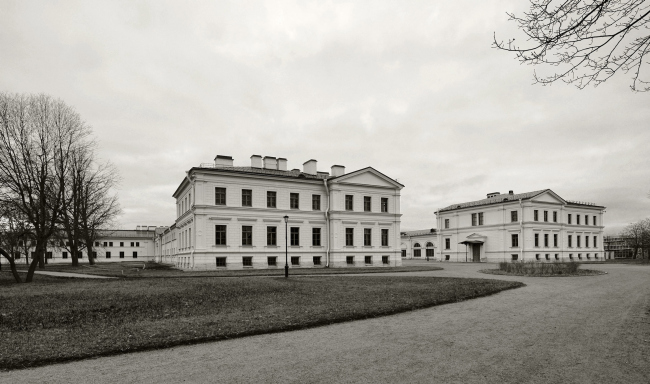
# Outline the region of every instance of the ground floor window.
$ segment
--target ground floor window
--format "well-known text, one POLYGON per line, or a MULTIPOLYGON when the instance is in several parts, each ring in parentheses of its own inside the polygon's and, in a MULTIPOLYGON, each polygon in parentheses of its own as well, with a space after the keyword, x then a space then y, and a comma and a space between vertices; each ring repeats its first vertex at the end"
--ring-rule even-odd
POLYGON ((353 265, 354 263, 354 256, 346 256, 346 263, 349 265, 353 265))
POLYGON ((21 256, 20 252, 16 252, 14 255, 14 259, 16 259, 16 260, 21 258, 21 256))
POLYGON ((432 248, 428 248, 430 249, 426 249, 426 257, 434 257, 434 249, 432 248))
POLYGON ((516 254, 512 254, 511 256, 511 260, 513 261, 517 261, 518 259, 518 255, 516 254))
POLYGON ((555 260, 559 260, 559 254, 555 254, 555 260))
POLYGON ((313 259, 313 264, 316 265, 321 265, 321 256, 314 256, 313 259))
POLYGON ((291 265, 297 266, 300 265, 300 256, 292 256, 291 259, 291 265))
POLYGON ((53 257, 52 252, 46 252, 46 259, 52 259, 53 257))
POLYGON ((582 259, 582 255, 580 254, 578 254, 578 259, 581 260, 582 259))
POLYGON ((448 261, 450 260, 450 255, 445 255, 445 260, 448 261))
POLYGON ((539 260, 540 258, 540 254, 536 254, 535 256, 536 260, 539 260))
POLYGON ((226 267, 226 257, 216 257, 216 266, 219 267, 226 267))
POLYGON ((569 259, 572 260, 573 260, 573 254, 569 254, 569 259))
POLYGON ((271 256, 267 258, 267 259, 268 266, 277 266, 277 257, 275 256, 271 256))
POLYGON ((382 263, 385 264, 389 264, 389 256, 382 256, 382 263))
POLYGON ((407 250, 403 249, 401 251, 401 257, 406 257, 406 251, 407 250))
POLYGON ((110 251, 106 251, 105 256, 107 259, 111 258, 111 253, 110 251))
MULTIPOLYGON (((124 258, 125 256, 125 252, 119 252, 119 258, 124 258)), ((110 256, 110 252, 107 252, 107 256, 108 254, 109 256, 106 257, 110 257, 110 256)))
POLYGON ((137 252, 133 252, 133 258, 137 258, 138 257, 138 253, 137 252))
POLYGON ((374 263, 372 261, 372 256, 365 256, 365 259, 364 257, 365 264, 370 264, 374 263))
POLYGON ((587 252, 586 257, 589 261, 590 257, 590 254, 588 253, 587 252))
POLYGON ((594 255, 595 260, 596 259, 598 259, 598 255, 596 252, 594 255))
POLYGON ((545 258, 548 262, 550 260, 550 256, 551 255, 547 254, 546 253, 545 258))
MULTIPOLYGON (((62 257, 63 259, 67 259, 68 257, 68 253, 66 252, 62 252, 62 257)), ((17 258, 19 258, 18 256, 17 258)))
POLYGON ((252 267, 252 257, 248 256, 246 256, 242 258, 242 260, 243 266, 248 267, 252 267))

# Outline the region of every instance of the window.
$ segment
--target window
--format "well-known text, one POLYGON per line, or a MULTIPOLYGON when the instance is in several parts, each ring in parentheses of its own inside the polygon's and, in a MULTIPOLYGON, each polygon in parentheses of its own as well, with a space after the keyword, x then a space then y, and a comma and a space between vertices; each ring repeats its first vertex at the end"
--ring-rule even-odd
POLYGON ((557 247, 558 247, 558 234, 554 234, 553 237, 553 241, 554 245, 552 246, 557 247))
POLYGON ((321 246, 321 228, 312 228, 312 246, 321 246))
POLYGON ((401 255, 402 257, 406 257, 406 250, 404 249, 401 250, 401 255))
POLYGON ((134 244, 136 243, 132 242, 130 244, 131 247, 134 247, 134 244))
POLYGON ((588 248, 589 248, 589 236, 585 236, 585 247, 588 248))
POLYGON ((104 247, 107 247, 108 246, 108 242, 104 241, 103 244, 104 247))
POLYGON ((275 256, 271 256, 267 257, 267 262, 268 266, 276 266, 277 264, 277 257, 275 256))
POLYGON ((353 246, 354 240, 354 229, 352 228, 346 228, 345 231, 345 236, 346 246, 353 246))
POLYGON ((368 228, 364 228, 364 246, 371 246, 372 240, 372 229, 368 228))
POLYGON ((434 250, 433 245, 431 242, 427 242, 426 245, 426 257, 434 257, 434 250))
POLYGON ((569 259, 572 260, 573 260, 573 254, 569 254, 569 259))
POLYGON ((577 243, 577 247, 580 248, 581 246, 581 236, 577 235, 576 237, 577 243))
POLYGON ((371 197, 369 196, 364 196, 364 211, 366 212, 370 212, 371 210, 371 197))
POLYGON ((449 261, 450 259, 450 255, 445 255, 445 261, 449 261))
POLYGON ((276 192, 274 191, 267 191, 267 208, 276 208, 276 192))
MULTIPOLYGON (((62 252, 62 257, 63 259, 67 259, 68 257, 68 253, 66 252, 62 252)), ((16 253, 15 258, 15 259, 19 259, 20 257, 20 253, 16 253)))
POLYGON ((539 234, 535 233, 537 234, 534 234, 534 245, 535 247, 539 247, 539 234))
POLYGON ((478 215, 479 221, 479 225, 483 225, 484 224, 483 217, 483 212, 479 212, 478 215))
POLYGON ((267 227, 267 246, 276 246, 277 244, 277 227, 267 227))
POLYGON ((447 238, 445 240, 445 249, 450 249, 450 240, 451 239, 447 238))
POLYGON ((534 221, 539 221, 538 212, 538 210, 534 210, 534 221))
POLYGON ((314 256, 313 259, 313 264, 316 265, 321 265, 321 256, 314 256))
POLYGON ((242 206, 252 207, 252 190, 248 189, 242 189, 242 206))
POLYGON ((478 212, 480 213, 473 213, 472 216, 472 226, 483 225, 483 212, 478 212))
POLYGON ((226 245, 226 225, 216 225, 215 228, 215 245, 226 245))
POLYGON ((579 252, 578 257, 578 259, 581 260, 582 258, 582 256, 579 252))
MULTIPOLYGON (((101 246, 99 245, 101 244, 97 241, 95 241, 94 245, 97 247, 101 246)), ((22 245, 21 243, 20 245, 22 245)))
POLYGON ((576 224, 579 225, 580 225, 580 215, 576 215, 576 224))
POLYGON ((511 237, 511 247, 518 247, 518 234, 512 234, 511 237))
POLYGON ((597 248, 597 236, 593 236, 593 247, 596 248, 597 248))
POLYGON ((543 212, 544 218, 544 222, 548 222, 548 211, 544 210, 543 212))
POLYGON ((381 245, 384 246, 388 246, 389 244, 389 230, 387 229, 382 229, 381 232, 381 245))
POLYGON ((593 216, 593 222, 592 222, 595 227, 597 224, 597 217, 595 216, 593 216))
POLYGON ((381 212, 387 213, 388 211, 388 198, 381 198, 381 212))
POLYGON ((300 232, 300 228, 298 227, 291 227, 290 230, 290 245, 293 246, 299 246, 300 232))
POLYGON ((138 253, 134 251, 133 254, 133 258, 137 258, 138 257, 138 253))
POLYGON ((557 222, 557 211, 553 211, 553 222, 557 222))
POLYGON ((226 205, 226 188, 216 187, 215 188, 215 205, 226 205))
POLYGON ((353 265, 354 263, 354 256, 346 256, 346 263, 349 265, 353 265))
POLYGON ((449 219, 445 219, 444 221, 444 225, 445 229, 448 229, 449 227, 449 219))
POLYGON ((568 247, 572 247, 572 235, 568 235, 568 247))
MULTIPOLYGON (((120 253, 119 251, 119 258, 124 258, 125 256, 125 252, 121 251, 120 253)), ((107 252, 107 254, 110 254, 110 252, 107 252)), ((107 257, 109 257, 108 255, 107 257)))
POLYGON ((554 256, 555 260, 559 260, 559 254, 555 254, 554 256))
POLYGON ((79 259, 82 259, 83 258, 83 254, 80 250, 78 253, 77 251, 77 255, 79 259))
POLYGON ((476 213, 472 213, 471 216, 471 220, 472 226, 477 226, 477 215, 476 213))
MULTIPOLYGON (((139 247, 139 242, 136 242, 136 247, 139 247)), ((191 231, 191 229, 189 230, 191 231)), ((190 233, 191 233, 192 232, 190 232, 190 233)))
POLYGON ((382 255, 382 264, 388 265, 389 263, 389 256, 384 255, 383 257, 382 255))
POLYGON ((299 209, 299 193, 290 193, 290 209, 299 209))
POLYGON ((351 195, 345 195, 345 210, 352 211, 353 209, 353 196, 351 195))
POLYGON ((570 214, 568 214, 567 218, 568 224, 572 224, 572 215, 570 214))
POLYGON ((111 252, 109 251, 108 250, 105 254, 105 256, 107 259, 111 258, 111 252))
POLYGON ((320 210, 321 208, 321 196, 319 195, 312 195, 312 210, 320 210))
POLYGON ((540 260, 540 254, 536 254, 535 256, 536 260, 540 260))
MULTIPOLYGON (((586 256, 586 257, 589 261, 590 258, 590 255, 591 254, 587 253, 586 256)), ((587 220, 586 221, 587 223, 587 220)))
POLYGON ((120 247, 124 247, 124 242, 120 242, 120 247))
POLYGON ((252 230, 252 226, 242 226, 242 246, 252 246, 252 235, 253 231, 252 230))
POLYGON ((588 218, 589 220, 589 216, 585 214, 584 216, 585 220, 584 219, 585 225, 588 225, 589 221, 588 218))
POLYGON ((413 256, 416 257, 421 257, 421 247, 419 243, 415 243, 413 246, 413 256))
POLYGON ((517 222, 518 220, 518 211, 511 211, 511 222, 517 222))
POLYGON ((300 256, 293 256, 289 259, 291 259, 291 265, 294 266, 299 266, 300 264, 300 256))
MULTIPOLYGON (((511 256, 511 260, 513 261, 517 261, 518 259, 518 255, 516 254, 512 254, 511 256)), ((447 259, 448 261, 448 258, 447 259)))
POLYGON ((249 256, 245 256, 243 257, 242 258, 242 263, 244 267, 251 267, 253 266, 252 261, 253 258, 249 256))
POLYGON ((545 258, 548 262, 550 259, 550 255, 549 254, 545 254, 545 258))
POLYGON ((544 247, 548 247, 549 245, 549 236, 548 234, 544 234, 544 247))
POLYGON ((45 254, 45 258, 48 259, 52 259, 53 257, 53 255, 51 251, 47 251, 45 254))
POLYGON ((372 260, 372 256, 365 256, 364 259, 365 264, 367 265, 371 265, 373 263, 372 260))
POLYGON ((216 266, 219 267, 226 267, 226 257, 216 257, 216 266))

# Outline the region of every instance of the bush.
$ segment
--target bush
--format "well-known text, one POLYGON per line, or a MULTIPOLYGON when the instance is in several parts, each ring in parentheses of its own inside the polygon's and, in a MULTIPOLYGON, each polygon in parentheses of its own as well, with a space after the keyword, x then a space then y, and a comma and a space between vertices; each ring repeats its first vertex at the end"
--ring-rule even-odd
POLYGON ((527 275, 537 275, 542 276, 555 275, 576 274, 580 265, 579 263, 573 262, 556 262, 548 263, 533 261, 516 261, 512 262, 499 262, 499 270, 510 274, 527 275))

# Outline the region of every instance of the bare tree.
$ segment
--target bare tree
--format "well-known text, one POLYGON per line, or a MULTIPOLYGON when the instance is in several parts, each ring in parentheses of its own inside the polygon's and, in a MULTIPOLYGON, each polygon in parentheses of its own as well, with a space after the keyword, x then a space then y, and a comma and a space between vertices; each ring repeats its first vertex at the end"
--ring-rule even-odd
POLYGON ((627 240, 628 245, 634 250, 633 258, 644 258, 650 254, 650 219, 645 219, 640 221, 630 224, 623 230, 622 234, 627 240))
POLYGON ((556 73, 546 76, 539 76, 535 71, 534 78, 536 83, 547 84, 560 80, 566 83, 574 83, 580 90, 590 84, 596 86, 608 79, 618 72, 632 73, 631 90, 636 91, 649 91, 650 87, 645 71, 650 44, 650 35, 648 31, 650 20, 650 0, 530 0, 530 10, 520 17, 508 12, 509 19, 515 22, 527 37, 528 42, 523 46, 516 44, 514 38, 506 42, 498 41, 494 36, 493 47, 515 53, 520 62, 533 65, 546 64, 557 67, 556 73))
POLYGON ((46 95, 29 96, 0 93, 0 203, 7 205, 18 212, 32 228, 36 256, 30 264, 25 282, 31 282, 37 265, 44 268, 44 255, 48 241, 57 228, 62 212, 65 182, 63 175, 67 173, 72 160, 70 153, 88 138, 90 130, 75 111, 60 100, 56 100, 46 95))
POLYGON ((16 260, 20 255, 21 248, 25 242, 25 238, 29 236, 32 232, 27 223, 21 219, 20 214, 6 205, 0 205, 0 255, 6 259, 9 263, 10 269, 14 278, 19 284, 22 280, 16 269, 16 260))

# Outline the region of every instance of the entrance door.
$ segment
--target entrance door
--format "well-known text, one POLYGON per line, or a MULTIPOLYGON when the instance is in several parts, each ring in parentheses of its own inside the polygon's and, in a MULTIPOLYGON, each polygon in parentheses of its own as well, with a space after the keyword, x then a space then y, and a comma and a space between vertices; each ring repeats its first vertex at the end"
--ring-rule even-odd
POLYGON ((473 244, 472 246, 473 250, 472 255, 473 253, 473 262, 480 262, 480 249, 481 245, 479 244, 473 244))

